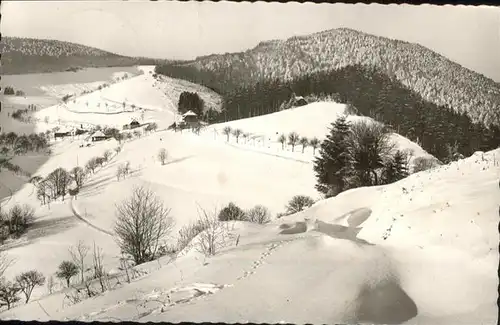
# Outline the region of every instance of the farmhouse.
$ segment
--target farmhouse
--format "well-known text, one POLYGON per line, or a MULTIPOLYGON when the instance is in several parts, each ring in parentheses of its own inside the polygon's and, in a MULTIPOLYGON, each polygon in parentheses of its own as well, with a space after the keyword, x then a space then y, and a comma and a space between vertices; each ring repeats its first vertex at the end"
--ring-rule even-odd
POLYGON ((91 137, 91 141, 93 142, 97 141, 106 140, 108 138, 104 133, 100 131, 96 131, 91 137))
POLYGON ((182 120, 188 124, 193 123, 197 123, 198 121, 198 115, 190 110, 189 111, 182 115, 182 120))
POLYGON ((309 103, 301 96, 295 96, 293 106, 295 106, 295 107, 307 105, 309 103))
POLYGON ((54 135, 54 139, 61 138, 63 138, 71 135, 71 132, 55 132, 54 135))
POLYGON ((130 123, 129 128, 132 129, 142 126, 141 125, 138 121, 134 120, 130 123))

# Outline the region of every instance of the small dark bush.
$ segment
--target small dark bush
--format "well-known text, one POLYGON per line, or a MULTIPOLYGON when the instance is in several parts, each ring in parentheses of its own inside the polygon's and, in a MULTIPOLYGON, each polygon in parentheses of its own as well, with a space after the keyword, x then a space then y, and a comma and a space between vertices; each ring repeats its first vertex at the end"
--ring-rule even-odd
POLYGON ((221 221, 239 220, 240 221, 246 220, 246 216, 244 211, 242 209, 232 202, 225 207, 221 210, 217 218, 221 221))

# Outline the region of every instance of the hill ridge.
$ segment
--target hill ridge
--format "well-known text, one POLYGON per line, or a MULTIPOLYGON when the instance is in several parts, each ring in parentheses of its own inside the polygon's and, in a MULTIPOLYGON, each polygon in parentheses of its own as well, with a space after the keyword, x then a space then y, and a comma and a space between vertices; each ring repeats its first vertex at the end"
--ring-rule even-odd
POLYGON ((10 36, 3 36, 0 41, 0 51, 2 52, 0 73, 5 74, 42 73, 68 71, 74 71, 81 68, 98 67, 124 66, 145 65, 151 65, 169 62, 168 60, 156 59, 141 57, 132 57, 119 54, 93 47, 72 42, 50 39, 33 38, 10 36))
POLYGON ((263 41, 253 48, 240 52, 221 54, 216 54, 200 57, 193 61, 180 64, 180 66, 191 66, 201 71, 207 71, 219 74, 220 77, 242 85, 251 85, 263 80, 279 79, 288 81, 309 74, 322 71, 336 70, 353 65, 374 66, 386 74, 396 79, 423 98, 437 105, 451 108, 458 113, 467 113, 472 120, 488 126, 493 124, 500 125, 500 84, 482 74, 465 67, 420 44, 374 35, 348 28, 337 28, 301 36, 294 36, 284 40, 275 40, 263 41))

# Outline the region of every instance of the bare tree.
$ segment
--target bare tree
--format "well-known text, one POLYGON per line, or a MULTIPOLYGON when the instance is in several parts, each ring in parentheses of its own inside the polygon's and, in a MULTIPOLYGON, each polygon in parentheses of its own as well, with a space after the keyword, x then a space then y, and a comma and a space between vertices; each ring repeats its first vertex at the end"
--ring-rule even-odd
POLYGON ((360 186, 380 185, 380 175, 381 171, 384 166, 383 162, 392 152, 395 147, 394 143, 390 141, 390 134, 382 124, 375 122, 360 121, 351 125, 351 132, 348 140, 350 153, 353 161, 352 164, 360 186))
POLYGON ((105 275, 105 271, 103 265, 103 249, 97 246, 96 245, 94 241, 93 250, 93 270, 94 272, 93 277, 99 280, 100 286, 101 286, 101 290, 103 293, 106 289, 106 285, 104 279, 105 275))
POLYGON ((20 300, 20 299, 18 295, 21 290, 21 288, 15 283, 13 283, 2 278, 1 280, 0 278, 0 307, 6 306, 9 311, 13 304, 20 300))
POLYGON ((55 189, 56 193, 54 193, 58 196, 62 196, 63 201, 64 201, 64 197, 67 193, 68 186, 71 184, 72 180, 70 175, 65 169, 61 168, 58 168, 48 175, 47 179, 52 185, 55 189))
POLYGON ((235 136, 237 144, 239 142, 239 138, 242 134, 244 132, 240 129, 235 129, 233 132, 234 137, 235 136))
POLYGON ((309 143, 310 145, 313 149, 313 155, 315 154, 315 150, 319 147, 320 143, 319 139, 318 139, 315 137, 311 139, 309 143))
POLYGON ((282 150, 284 150, 284 146, 286 142, 286 136, 283 134, 282 134, 278 137, 278 141, 282 144, 282 150))
POLYGON ((76 246, 70 247, 69 251, 72 259, 75 264, 78 268, 80 273, 81 279, 81 283, 85 282, 84 281, 85 265, 85 259, 88 254, 90 247, 86 245, 85 244, 81 239, 77 244, 76 246))
POLYGON ((25 298, 25 303, 28 303, 31 296, 33 290, 35 286, 42 286, 45 282, 45 278, 43 274, 35 270, 30 270, 22 273, 16 277, 16 282, 21 290, 24 294, 26 299, 25 298))
POLYGON ((227 141, 226 139, 227 143, 229 141, 229 137, 232 131, 232 128, 229 126, 227 126, 223 128, 223 132, 227 137, 227 141))
POLYGON ((295 195, 289 202, 286 207, 287 213, 287 214, 291 214, 299 212, 305 209, 306 208, 310 207, 314 204, 314 200, 310 197, 302 195, 295 195))
POLYGON ((166 149, 164 148, 159 149, 158 158, 162 165, 164 165, 167 159, 168 155, 168 153, 166 149))
POLYGON ((121 166, 120 164, 117 168, 116 175, 118 182, 120 179, 120 178, 124 176, 124 172, 122 164, 121 166))
POLYGON ((54 285, 55 285, 53 276, 50 276, 47 280, 47 287, 49 294, 52 294, 53 293, 54 285))
POLYGON ((245 144, 246 144, 250 135, 250 134, 245 132, 245 133, 242 134, 244 141, 245 139, 245 144))
POLYGON ((72 178, 75 182, 76 185, 79 190, 83 185, 85 178, 86 175, 84 169, 81 167, 78 166, 71 169, 70 173, 72 178))
POLYGON ((42 204, 42 205, 46 204, 51 197, 51 193, 50 192, 51 188, 48 180, 44 179, 37 184, 37 198, 42 204))
POLYGON ((6 253, 0 251, 0 278, 2 278, 4 273, 14 262, 14 261, 12 258, 8 257, 6 253))
POLYGON ((129 261, 127 257, 122 254, 122 256, 120 258, 120 268, 125 271, 127 279, 127 282, 130 283, 131 278, 130 280, 129 267, 129 261))
POLYGON ((224 245, 226 240, 227 230, 223 222, 218 219, 218 213, 216 208, 213 213, 210 213, 206 210, 199 207, 198 211, 199 217, 199 223, 203 226, 204 230, 201 231, 197 237, 196 244, 196 250, 206 256, 212 256, 216 254, 220 248, 224 245))
POLYGON ((103 155, 103 157, 106 163, 107 162, 108 162, 112 155, 112 151, 110 150, 106 150, 103 155))
POLYGON ((251 209, 246 213, 248 221, 256 223, 262 224, 266 223, 270 221, 270 213, 268 209, 265 206, 261 205, 257 205, 251 209))
POLYGON ((95 169, 96 169, 98 165, 97 162, 97 158, 95 157, 93 158, 92 158, 86 163, 85 168, 90 172, 95 173, 95 169))
POLYGON ((170 209, 166 208, 161 200, 150 190, 140 187, 136 187, 130 197, 117 206, 116 214, 117 218, 114 229, 116 236, 117 243, 123 252, 131 256, 136 264, 140 264, 155 259, 160 241, 166 237, 172 230, 174 223, 173 219, 169 217, 170 209))
POLYGON ((300 137, 299 136, 296 132, 293 132, 288 135, 289 144, 292 145, 292 153, 294 150, 295 145, 298 143, 300 137))
POLYGON ((299 142, 302 146, 302 153, 304 153, 305 149, 309 144, 309 141, 307 137, 302 137, 299 141, 299 142))

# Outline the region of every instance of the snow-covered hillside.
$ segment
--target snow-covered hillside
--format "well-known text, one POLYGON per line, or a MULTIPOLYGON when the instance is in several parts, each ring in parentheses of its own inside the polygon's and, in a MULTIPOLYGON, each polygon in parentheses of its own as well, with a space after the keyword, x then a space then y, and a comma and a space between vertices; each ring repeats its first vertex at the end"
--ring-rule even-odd
MULTIPOLYGON (((286 136, 292 132, 296 132, 301 137, 305 137, 309 139, 316 138, 324 140, 330 129, 331 125, 340 116, 346 113, 346 105, 333 102, 317 102, 266 115, 223 123, 215 124, 207 128, 202 132, 205 136, 217 139, 228 139, 223 131, 228 125, 232 130, 239 129, 244 133, 249 133, 247 138, 241 136, 237 145, 233 135, 229 137, 231 144, 251 150, 255 150, 285 157, 293 158, 310 162, 317 151, 307 146, 302 154, 301 144, 297 144, 293 152, 291 145, 285 145, 284 151, 278 140, 279 136, 283 134, 286 136)), ((411 163, 416 157, 434 158, 416 143, 396 133, 392 133, 390 139, 395 145, 396 149, 411 151, 412 155, 411 163)), ((353 123, 364 121, 372 123, 378 123, 369 117, 352 115, 347 115, 347 121, 353 123)))
MULTIPOLYGON (((3 313, 0 318, 34 319, 139 320, 255 322, 363 322, 394 323, 394 319, 375 320, 381 309, 402 322, 410 319, 409 323, 434 324, 464 321, 489 323, 492 314, 496 281, 489 272, 496 268, 497 244, 496 222, 500 150, 413 175, 395 184, 351 190, 332 199, 320 201, 306 211, 261 225, 232 223, 230 238, 239 240, 209 260, 191 248, 172 263, 166 258, 141 266, 151 273, 128 284, 116 284, 116 289, 70 307, 65 302, 64 290, 47 296, 46 287, 35 288, 32 302, 3 313), (390 306, 380 306, 379 293, 390 306), (460 272, 443 272, 443 265, 450 271, 459 267, 460 272), (399 303, 395 311, 383 310, 399 303)), ((197 219, 200 207, 212 211, 232 201, 245 209, 261 204, 269 208, 274 218, 294 195, 303 194, 319 200, 312 161, 313 148, 282 146, 277 137, 295 131, 302 137, 324 139, 330 125, 345 109, 344 105, 328 102, 319 102, 268 115, 213 125, 202 129, 199 135, 187 130, 176 132, 164 129, 176 120, 176 90, 168 93, 169 82, 155 80, 149 67, 142 67, 144 74, 111 85, 107 88, 36 112, 38 132, 57 126, 64 128, 84 124, 120 127, 134 119, 158 122, 159 130, 124 142, 121 151, 114 153, 109 162, 89 177, 76 198, 40 206, 33 184, 26 183, 15 193, 2 201, 2 208, 8 209, 18 202, 36 207, 36 221, 21 239, 8 241, 4 247, 8 256, 16 261, 4 274, 10 279, 24 270, 36 269, 47 276, 53 275, 62 261, 70 259, 68 248, 81 240, 104 248, 104 268, 112 273, 118 273, 120 252, 112 235, 116 205, 129 196, 135 185, 147 185, 165 202, 176 222, 173 235, 183 226, 197 219), (249 134, 237 139, 222 132, 226 125, 249 134), (117 180, 117 168, 128 162, 131 167, 130 176, 117 180), (163 166, 156 156, 162 147, 169 153, 163 166)), ((85 136, 55 141, 52 154, 40 168, 35 158, 18 161, 22 168, 43 177, 59 167, 70 169, 119 146, 115 140, 96 142, 91 147, 79 147, 85 136)), ((394 133, 391 138, 400 149, 412 149, 414 157, 431 156, 415 143, 394 133)), ((1 183, 14 182, 12 175, 1 172, 1 183)), ((350 115, 349 122, 370 118, 350 115)))
MULTIPOLYGON (((238 247, 234 243, 215 257, 204 259, 195 253, 180 258, 145 277, 100 296, 89 299, 70 307, 63 307, 55 295, 1 314, 3 318, 57 320, 71 319, 111 321, 127 320, 152 321, 191 321, 323 323, 485 324, 495 324, 497 315, 496 303, 498 280, 495 270, 498 264, 498 180, 500 176, 500 149, 486 153, 478 153, 466 159, 428 171, 415 174, 399 182, 384 186, 354 189, 333 198, 319 202, 308 210, 265 225, 236 224, 232 232, 240 237, 238 247)), ((267 186, 258 190, 268 193, 267 186)))

